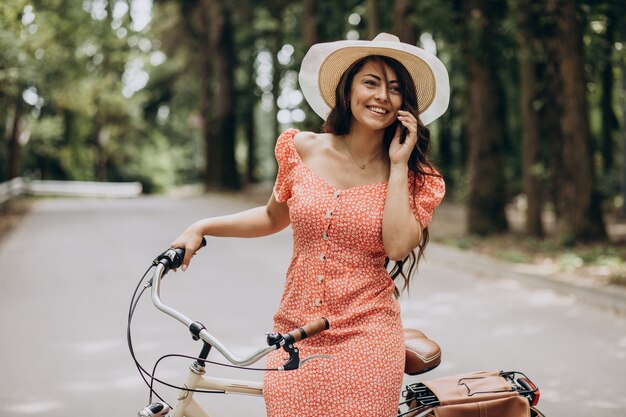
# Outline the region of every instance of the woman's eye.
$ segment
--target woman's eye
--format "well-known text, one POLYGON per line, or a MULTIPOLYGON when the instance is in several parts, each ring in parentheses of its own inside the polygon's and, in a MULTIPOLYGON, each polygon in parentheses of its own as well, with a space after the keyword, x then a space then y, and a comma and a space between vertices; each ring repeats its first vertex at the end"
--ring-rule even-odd
POLYGON ((376 84, 377 83, 373 80, 365 80, 364 83, 369 86, 375 86, 376 84))

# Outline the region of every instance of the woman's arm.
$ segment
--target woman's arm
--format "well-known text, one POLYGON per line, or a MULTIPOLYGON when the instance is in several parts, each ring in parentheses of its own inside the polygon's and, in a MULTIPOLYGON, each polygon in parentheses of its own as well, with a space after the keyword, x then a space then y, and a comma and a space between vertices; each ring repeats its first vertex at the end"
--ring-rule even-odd
POLYGON ((203 236, 230 237, 241 237, 248 238, 264 236, 278 232, 289 225, 289 210, 286 203, 278 203, 272 194, 266 206, 261 206, 230 215, 202 219, 192 224, 172 243, 171 247, 185 249, 185 257, 182 264, 182 271, 186 270, 193 255, 200 247, 203 236))
POLYGON ((422 237, 422 227, 415 217, 409 204, 408 167, 405 163, 404 166, 391 166, 390 174, 387 193, 383 215, 383 242, 386 254, 390 259, 395 261, 405 259, 418 245, 422 237))
POLYGON ((383 242, 386 254, 392 260, 402 260, 408 256, 410 252, 416 248, 421 240, 423 228, 413 214, 409 202, 408 169, 408 161, 417 141, 417 121, 411 113, 404 111, 399 111, 398 120, 408 130, 404 144, 400 142, 400 125, 389 147, 390 170, 387 193, 383 215, 383 242))

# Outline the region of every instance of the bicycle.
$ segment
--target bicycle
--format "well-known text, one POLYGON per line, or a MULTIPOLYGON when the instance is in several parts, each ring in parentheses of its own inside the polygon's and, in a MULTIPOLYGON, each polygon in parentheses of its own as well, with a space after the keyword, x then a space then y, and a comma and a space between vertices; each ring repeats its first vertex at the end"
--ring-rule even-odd
MULTIPOLYGON (((329 321, 323 317, 285 334, 274 332, 266 334, 266 346, 243 358, 236 356, 199 322, 191 319, 179 311, 163 303, 160 296, 161 280, 171 270, 180 267, 184 256, 184 249, 169 248, 157 257, 140 280, 132 296, 128 314, 127 339, 130 353, 141 376, 149 388, 149 404, 138 413, 138 417, 209 417, 208 413, 194 398, 195 393, 243 394, 263 397, 262 382, 207 376, 206 365, 210 364, 247 369, 272 351, 282 348, 289 355, 283 364, 277 368, 263 371, 288 371, 297 369, 310 360, 327 358, 331 355, 316 355, 302 359, 296 344, 303 339, 317 335, 330 327, 329 321), (154 365, 152 372, 148 372, 138 361, 133 348, 131 334, 131 324, 134 312, 141 297, 147 288, 151 288, 151 299, 156 308, 185 325, 189 330, 193 339, 202 342, 201 353, 196 357, 175 354, 163 355, 154 365), (155 378, 156 369, 161 360, 175 356, 193 360, 184 386, 177 386, 155 378), (180 394, 173 407, 155 392, 154 382, 179 390, 180 394), (210 361, 207 359, 213 347, 232 365, 210 361), (149 280, 145 279, 153 268, 153 273, 149 280), (159 401, 152 401, 155 395, 159 401)), ((546 417, 535 407, 541 394, 539 390, 526 375, 520 372, 508 372, 482 373, 460 376, 457 384, 462 392, 461 397, 477 404, 484 400, 482 394, 499 398, 518 397, 527 401, 531 417, 546 417), (487 378, 497 378, 500 390, 472 391, 472 383, 478 381, 482 388, 487 378)), ((440 379, 409 384, 404 388, 396 417, 434 417, 437 410, 443 410, 447 402, 456 402, 458 398, 447 400, 431 389, 440 379)), ((409 375, 423 374, 437 367, 441 361, 441 351, 439 346, 420 331, 405 328, 406 365, 405 373, 409 375)), ((207 243, 203 238, 202 247, 207 243)))

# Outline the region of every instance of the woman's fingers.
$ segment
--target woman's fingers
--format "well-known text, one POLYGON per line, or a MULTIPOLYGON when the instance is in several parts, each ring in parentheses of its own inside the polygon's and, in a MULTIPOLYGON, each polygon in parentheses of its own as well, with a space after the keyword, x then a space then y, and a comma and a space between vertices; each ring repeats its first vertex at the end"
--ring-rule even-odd
POLYGON ((414 115, 407 111, 399 110, 398 113, 398 119, 403 126, 408 130, 407 138, 412 139, 415 143, 417 140, 417 120, 414 115))
POLYGON ((181 266, 181 270, 185 271, 188 267, 192 257, 194 256, 196 251, 201 247, 202 243, 202 235, 198 235, 192 231, 187 230, 174 241, 170 246, 173 248, 185 248, 185 254, 181 266))

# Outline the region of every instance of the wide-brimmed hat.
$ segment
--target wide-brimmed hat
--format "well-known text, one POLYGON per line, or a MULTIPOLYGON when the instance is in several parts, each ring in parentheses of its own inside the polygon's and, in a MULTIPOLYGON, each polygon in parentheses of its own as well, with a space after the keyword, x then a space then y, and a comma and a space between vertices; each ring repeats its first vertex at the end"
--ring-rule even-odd
POLYGON ((325 120, 335 104, 335 91, 342 75, 353 63, 366 56, 377 55, 389 57, 398 61, 407 69, 415 84, 418 102, 419 118, 426 125, 445 113, 449 103, 449 82, 447 70, 441 61, 434 55, 416 46, 400 42, 399 37, 382 32, 371 41, 357 40, 346 40, 316 44, 311 47, 303 59, 299 75, 299 83, 305 98, 313 110, 325 120))

